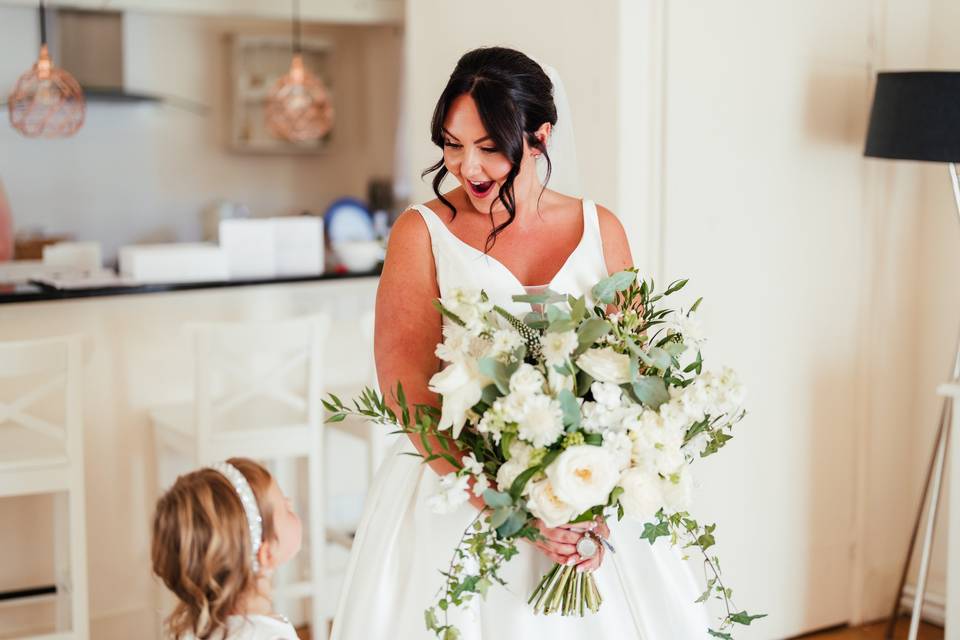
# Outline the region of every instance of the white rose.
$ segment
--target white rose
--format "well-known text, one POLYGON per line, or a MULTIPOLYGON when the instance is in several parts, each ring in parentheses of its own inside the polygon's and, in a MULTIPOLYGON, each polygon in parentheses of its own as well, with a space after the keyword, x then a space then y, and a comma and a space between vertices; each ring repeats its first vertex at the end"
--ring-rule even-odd
POLYGON ((611 408, 617 407, 621 406, 622 395, 622 391, 618 385, 605 382, 593 382, 590 388, 594 398, 598 404, 611 408))
POLYGON ((663 505, 663 498, 660 478, 655 474, 633 466, 622 473, 618 485, 624 490, 618 499, 627 517, 642 522, 650 520, 663 505))
POLYGON ((579 368, 585 371, 596 380, 607 382, 619 385, 630 382, 630 360, 628 356, 618 353, 608 346, 600 349, 591 348, 578 357, 576 363, 579 368))
POLYGON ((429 382, 429 390, 442 395, 441 412, 441 419, 436 429, 441 430, 451 428, 454 438, 458 437, 466 420, 468 410, 476 404, 482 397, 482 391, 488 382, 486 378, 480 374, 470 362, 456 362, 450 364, 431 378, 429 382))
POLYGON ((546 474, 559 498, 581 512, 591 507, 606 503, 612 490, 616 484, 619 474, 617 462, 611 453, 604 448, 591 445, 578 445, 567 448, 546 468, 546 474))
POLYGON ((565 331, 561 332, 548 332, 541 338, 541 346, 542 352, 548 366, 562 365, 579 344, 577 334, 573 331, 565 331))
POLYGON ((461 505, 469 500, 468 489, 468 476, 459 476, 455 473, 450 473, 440 478, 438 492, 427 499, 427 503, 433 512, 439 514, 448 514, 454 512, 461 505))
POLYGON ((549 480, 533 483, 529 493, 527 506, 531 513, 542 521, 548 527, 556 527, 567 523, 579 513, 575 508, 557 497, 549 480))
POLYGON ((563 413, 559 403, 547 396, 540 395, 532 397, 527 404, 525 414, 518 424, 518 433, 519 437, 529 442, 535 447, 547 447, 563 434, 563 413))
POLYGON ((532 365, 528 363, 522 363, 509 379, 509 388, 511 392, 527 395, 543 393, 544 387, 546 382, 542 374, 532 365))

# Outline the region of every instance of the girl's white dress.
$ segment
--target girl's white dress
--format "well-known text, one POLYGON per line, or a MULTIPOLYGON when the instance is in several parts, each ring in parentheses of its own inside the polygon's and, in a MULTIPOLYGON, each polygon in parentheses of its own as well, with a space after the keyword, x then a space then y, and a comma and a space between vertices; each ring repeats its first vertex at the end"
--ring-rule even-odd
MULTIPOLYGON (((450 515, 433 514, 426 502, 438 489, 438 476, 418 458, 400 453, 416 451, 409 439, 403 436, 393 447, 373 483, 354 543, 331 640, 413 640, 433 638, 424 625, 424 610, 435 601, 453 551, 476 511, 469 503, 450 515)), ((548 638, 552 640, 687 640, 706 638, 710 620, 704 605, 694 603, 702 589, 678 551, 661 538, 654 546, 639 537, 643 527, 626 521, 609 523, 616 553, 607 553, 603 565, 595 574, 603 600, 599 613, 581 618, 535 615, 526 600, 552 562, 529 544, 521 543, 521 552, 508 563, 502 573, 509 587, 492 586, 485 600, 476 597, 467 612, 450 615, 465 640, 500 640, 504 638, 548 638)), ((502 264, 456 237, 429 207, 415 206, 429 229, 441 296, 454 287, 484 289, 494 302, 515 313, 529 312, 529 305, 513 302, 511 296, 526 293, 524 285, 502 264)), ((594 283, 607 276, 595 203, 583 200, 583 238, 548 286, 555 291, 577 295, 588 294, 594 283)))
POLYGON ((227 627, 224 633, 218 636, 218 640, 299 640, 294 628, 285 618, 263 615, 249 615, 245 616, 235 615, 227 618, 227 627))

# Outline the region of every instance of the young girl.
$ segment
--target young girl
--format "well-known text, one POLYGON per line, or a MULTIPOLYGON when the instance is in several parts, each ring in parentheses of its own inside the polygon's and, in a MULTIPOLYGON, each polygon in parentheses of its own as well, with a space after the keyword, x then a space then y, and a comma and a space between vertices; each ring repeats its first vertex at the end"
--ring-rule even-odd
POLYGON ((250 459, 232 458, 228 461, 181 476, 157 504, 153 529, 152 556, 153 571, 178 598, 177 606, 166 622, 171 636, 177 640, 297 640, 295 630, 287 620, 272 611, 270 575, 276 567, 292 558, 300 550, 302 530, 300 520, 268 471, 250 459))

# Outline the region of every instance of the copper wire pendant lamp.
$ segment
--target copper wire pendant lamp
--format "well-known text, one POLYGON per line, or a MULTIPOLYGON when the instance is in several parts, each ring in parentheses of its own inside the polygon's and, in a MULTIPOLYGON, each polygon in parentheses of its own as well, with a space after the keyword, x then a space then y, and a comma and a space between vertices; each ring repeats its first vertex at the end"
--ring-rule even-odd
POLYGON ((309 71, 304 64, 300 40, 299 1, 294 0, 293 31, 293 55, 290 70, 275 83, 268 96, 266 106, 266 124, 269 131, 279 138, 294 142, 306 142, 318 140, 328 134, 332 128, 334 119, 334 111, 330 96, 321 79, 309 71))
POLYGON ((82 90, 75 78, 68 72, 52 64, 47 44, 45 4, 40 0, 40 9, 41 46, 38 59, 31 69, 19 78, 8 99, 9 118, 12 126, 26 137, 62 138, 71 136, 83 125, 85 114, 85 102, 82 90))

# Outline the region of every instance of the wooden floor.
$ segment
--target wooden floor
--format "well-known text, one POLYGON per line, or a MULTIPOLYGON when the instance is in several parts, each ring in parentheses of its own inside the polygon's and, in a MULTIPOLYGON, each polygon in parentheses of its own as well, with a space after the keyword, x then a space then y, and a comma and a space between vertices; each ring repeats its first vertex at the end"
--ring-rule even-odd
MULTIPOLYGON (((864 626, 852 628, 848 627, 798 636, 795 640, 857 640, 883 640, 886 623, 882 622, 864 626)), ((918 635, 918 640, 944 640, 944 628, 922 623, 918 635)), ((904 618, 897 624, 895 639, 902 640, 907 638, 909 627, 909 618, 904 618)), ((296 629, 301 640, 310 640, 309 628, 304 627, 296 629)))
MULTIPOLYGON (((848 627, 799 636, 804 640, 883 640, 886 626, 886 621, 859 627, 852 628, 848 627)), ((944 628, 922 623, 918 635, 918 640, 944 640, 944 628)), ((894 636, 896 640, 906 639, 909 631, 909 618, 904 617, 898 622, 894 636)))

